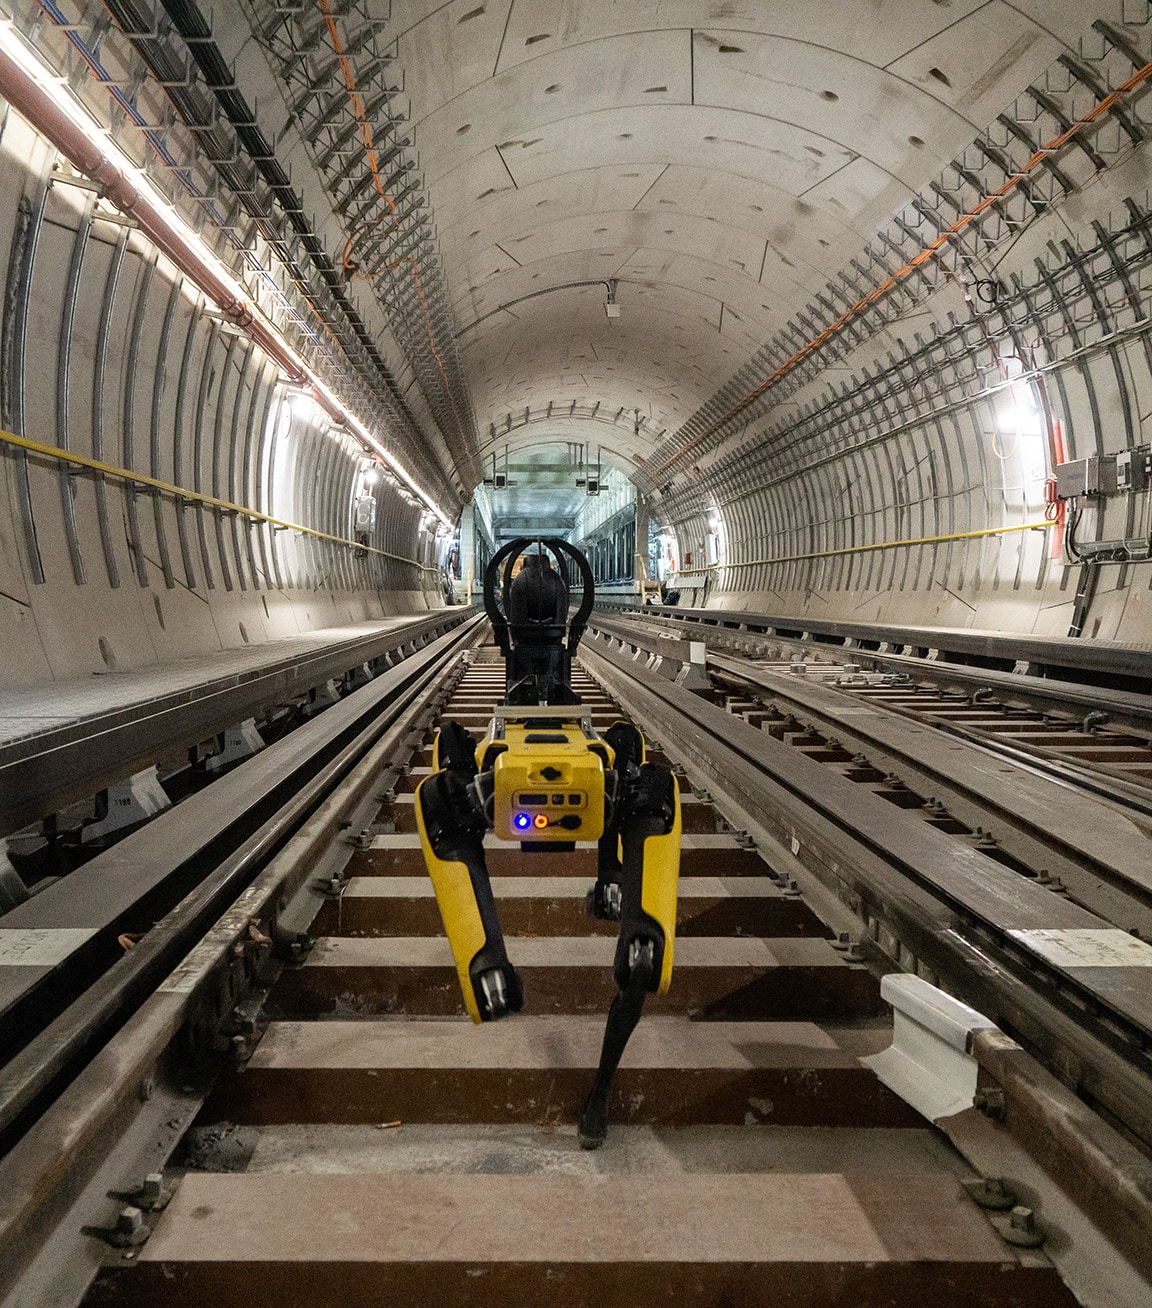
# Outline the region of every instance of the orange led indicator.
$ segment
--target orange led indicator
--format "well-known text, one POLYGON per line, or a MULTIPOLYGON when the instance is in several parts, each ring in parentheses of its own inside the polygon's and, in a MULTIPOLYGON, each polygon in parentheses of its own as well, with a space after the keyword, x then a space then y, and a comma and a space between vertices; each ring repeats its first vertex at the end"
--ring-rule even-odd
POLYGON ((542 813, 537 813, 534 818, 534 824, 537 829, 544 829, 548 824, 548 817, 542 813))

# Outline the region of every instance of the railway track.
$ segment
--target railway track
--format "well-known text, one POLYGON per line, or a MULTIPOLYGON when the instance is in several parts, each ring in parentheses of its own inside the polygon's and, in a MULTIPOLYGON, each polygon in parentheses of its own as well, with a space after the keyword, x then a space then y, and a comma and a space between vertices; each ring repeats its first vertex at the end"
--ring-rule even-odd
MULTIPOLYGON (((1144 783, 1114 774, 1116 733, 1098 741, 1095 724, 1077 732, 1069 725, 1076 706, 1063 701, 1063 684, 1026 689, 1027 696, 1044 701, 1044 711, 1013 706, 1014 691, 999 697, 982 681, 969 691, 911 680, 909 674, 863 673, 861 663, 808 646, 788 659, 753 657, 709 649, 706 663, 713 684, 729 711, 922 820, 1127 931, 1152 940, 1152 861, 1149 857, 1152 797, 1144 783), (1063 747, 1070 739, 1082 750, 1075 762, 1063 747)), ((666 624, 643 618, 596 620, 605 635, 667 652, 666 624)), ((949 666, 938 674, 941 681, 951 684, 957 671, 949 666)), ((1127 703, 1138 698, 1129 692, 1111 692, 1127 703)), ((1095 691, 1098 704, 1109 705, 1108 692, 1095 691)), ((937 672, 917 670, 916 677, 937 677, 937 672)))
MULTIPOLYGON (((869 759, 769 706, 753 705, 738 715, 689 694, 659 675, 638 682, 633 704, 649 722, 694 726, 690 736, 697 765, 715 770, 725 791, 742 796, 744 813, 753 821, 764 810, 764 826, 795 854, 808 845, 808 862, 853 910, 862 948, 881 940, 880 954, 911 971, 921 962, 899 930, 889 931, 882 912, 870 914, 865 905, 884 900, 878 881, 861 874, 871 854, 930 892, 940 906, 959 913, 962 930, 951 933, 996 952, 1006 968, 1030 977, 1034 989, 1066 996, 1085 983, 1095 994, 1071 1000, 1080 1021, 1101 1021, 1093 1038, 1113 1047, 1143 1076, 1147 1071, 1149 1024, 1145 1005, 1135 997, 1145 991, 1152 948, 1108 916, 1084 909, 1061 885, 1026 872, 983 833, 969 832, 940 806, 927 805, 898 775, 882 771, 869 759), (1099 985, 1106 971, 1102 958, 1075 958, 1047 948, 1048 933, 1109 931, 1122 957, 1138 958, 1113 997, 1130 1015, 1123 1020, 1099 985), (1118 1029, 1128 1023, 1128 1036, 1117 1042, 1118 1029)), ((1129 844, 1130 866, 1108 868, 1114 883, 1094 878, 1101 900, 1116 895, 1126 914, 1142 908, 1148 879, 1146 833, 1134 827, 1129 844)), ((992 780, 1001 811, 1025 807, 1030 790, 1006 768, 992 780)), ((1133 1079, 1128 1125, 1152 1144, 1152 1117, 1143 1106, 1146 1092, 1133 1079)), ((600 631, 593 656, 624 672, 634 663, 635 652, 618 652, 607 632, 600 631)), ((811 689, 791 690, 792 678, 775 677, 783 695, 801 695, 811 713, 835 714, 843 698, 830 708, 811 689)), ((983 1011, 1000 1010, 963 969, 949 979, 983 1011)), ((849 730, 891 746, 894 738, 878 711, 864 710, 878 720, 849 730)), ((965 784, 973 780, 956 748, 931 769, 940 779, 950 767, 965 784)), ((1048 824, 1062 834, 1046 788, 1040 793, 1048 824)), ((1063 834, 1082 843, 1096 836, 1092 826, 1076 833, 1074 821, 1063 834)), ((932 740, 919 742, 924 757, 931 758, 932 740)), ((904 760, 917 757, 903 740, 904 760)), ((1026 832, 1028 814, 1017 819, 1026 832)))
MULTIPOLYGON (((656 1302, 759 1302, 788 1293, 790 1302, 1005 1302, 1071 1301, 1050 1268, 1007 1247, 961 1187, 971 1172, 859 1060, 889 1044, 890 1026, 874 977, 834 948, 827 929, 796 895, 777 885, 760 856, 718 825, 713 804, 686 801, 677 971, 670 995, 651 1001, 619 1075, 608 1146, 595 1156, 580 1150, 574 1127, 597 1061, 611 983, 612 926, 583 917, 582 898, 595 876, 593 847, 535 858, 494 843, 488 857, 513 959, 526 984, 526 1014, 479 1030, 467 1021, 415 834, 411 791, 431 760, 429 736, 312 927, 318 941, 302 966, 283 971, 263 1006, 271 1020, 247 1063, 219 1078, 180 1154, 179 1186, 151 1238, 127 1267, 104 1274, 89 1300, 97 1304, 252 1302, 254 1289, 276 1303, 615 1303, 637 1295, 656 1302)), ((503 665, 481 660, 469 665, 443 713, 480 731, 503 690, 503 665)), ((620 711, 584 673, 576 685, 601 729, 620 711)))
POLYGON ((856 624, 813 623, 811 632, 790 631, 751 616, 747 622, 713 614, 707 622, 697 614, 617 608, 606 621, 662 638, 682 636, 706 642, 711 652, 736 654, 759 666, 836 672, 844 688, 955 735, 980 742, 1014 758, 1047 765, 1051 774, 1098 787, 1101 776, 1108 779, 1110 791, 1140 802, 1152 813, 1152 684, 1148 677, 1150 650, 1119 646, 1094 649, 1066 639, 1033 640, 1032 658, 1020 657, 1022 639, 998 634, 869 628, 856 624))
MULTIPOLYGON (((769 734, 707 703, 671 706, 652 684, 593 647, 577 684, 598 728, 629 712, 682 772, 684 839, 676 969, 670 994, 651 1000, 618 1077, 608 1144, 594 1155, 580 1150, 574 1125, 596 1065, 612 984, 613 927, 582 915, 583 896, 595 876, 595 847, 538 856, 493 843, 488 859, 512 957, 526 982, 525 1014, 477 1029, 467 1021, 415 832, 412 792, 427 767, 438 713, 480 730, 504 688, 494 649, 481 647, 467 663, 454 653, 430 669, 428 688, 355 765, 287 847, 0 1164, 0 1230, 42 1240, 39 1254, 12 1275, 6 1307, 66 1301, 59 1259, 75 1255, 72 1289, 99 1271, 85 1302, 98 1305, 238 1303, 322 1304, 675 1302, 829 1304, 1140 1304, 1139 1276, 1070 1207, 1013 1136, 1037 1095, 1072 1121, 1080 1110, 1041 1074, 1031 1099, 1020 1088, 1022 1051, 990 1041, 1009 1092, 1006 1124, 970 1109, 947 1121, 956 1149, 864 1063, 891 1044, 893 1024, 877 978, 894 966, 881 947, 894 941, 907 971, 947 976, 917 911, 927 912, 924 880, 882 905, 879 891, 867 899, 878 933, 844 931, 847 906, 811 875, 812 854, 832 851, 783 806, 767 811, 725 753, 769 734), (964 1187, 1011 1166, 1022 1200, 1040 1208, 1079 1300, 1040 1250, 1014 1247, 964 1187), (34 1201, 62 1183, 82 1121, 89 1136, 144 1139, 114 1146, 85 1189, 38 1228, 34 1201), (274 958, 265 904, 274 905, 281 960, 274 958), (92 1094, 103 1095, 108 1111, 93 1121, 92 1094)), ((1026 1031, 1044 1015, 1022 1003, 1019 979, 998 961, 979 971, 981 989, 1026 1031)), ((1086 1169, 1119 1147, 1104 1128, 1086 1169)), ((1088 1073, 1124 1062, 1111 1044, 1088 1073)), ((1133 1149, 1124 1176, 1138 1183, 1143 1162, 1133 1149)), ((959 921, 953 906, 936 922, 941 937, 959 921)))
MULTIPOLYGON (((754 665, 769 671, 830 673, 837 688, 865 703, 872 703, 955 737, 976 743, 1007 758, 1043 767, 1045 773, 1124 800, 1146 814, 1152 814, 1152 745, 1147 736, 1108 728, 1110 696, 1097 691, 1096 707, 1086 711, 1063 700, 1059 693, 1050 693, 1048 707, 1027 707, 1011 701, 1016 697, 1007 692, 998 697, 996 688, 977 676, 973 690, 937 683, 918 666, 914 672, 867 674, 860 663, 754 661, 754 665)), ((956 681, 954 672, 937 679, 947 684, 956 681)))

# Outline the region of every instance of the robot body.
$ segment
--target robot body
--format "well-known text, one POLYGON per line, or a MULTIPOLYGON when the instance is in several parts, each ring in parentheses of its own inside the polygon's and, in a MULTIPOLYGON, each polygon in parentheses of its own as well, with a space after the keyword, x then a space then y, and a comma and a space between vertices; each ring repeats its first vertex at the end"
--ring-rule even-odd
POLYGON ((499 840, 566 845, 600 838, 605 826, 606 779, 614 763, 613 751, 593 730, 590 716, 559 715, 555 708, 498 708, 486 738, 477 749, 478 766, 492 768, 492 829, 499 840))
POLYGON ((495 1020, 519 1011, 523 1004, 522 982, 507 956, 485 862, 483 842, 486 830, 502 841, 518 842, 527 854, 574 849, 576 842, 598 842, 597 879, 585 902, 591 915, 620 921, 614 971, 619 993, 610 1010, 599 1070, 581 1120, 580 1143, 597 1148, 606 1137, 608 1096, 619 1059, 640 1016, 646 994, 668 990, 673 964, 681 829, 679 791, 672 773, 647 761, 643 736, 629 723, 616 723, 600 736, 570 686, 571 659, 591 605, 592 577, 585 558, 565 542, 545 542, 563 565, 562 551, 575 558, 584 577, 584 599, 562 647, 563 625, 555 619, 567 611, 565 575, 562 606, 549 572, 535 564, 519 597, 513 589, 510 609, 520 620, 511 624, 495 604, 493 579, 506 556, 505 594, 509 593, 512 554, 530 542, 519 539, 497 553, 485 578, 485 599, 507 667, 506 703, 498 707, 485 737, 477 743, 458 723, 444 723, 433 749, 433 773, 417 787, 415 809, 422 849, 455 962, 467 1011, 475 1023, 495 1020), (532 626, 533 596, 546 610, 532 626))

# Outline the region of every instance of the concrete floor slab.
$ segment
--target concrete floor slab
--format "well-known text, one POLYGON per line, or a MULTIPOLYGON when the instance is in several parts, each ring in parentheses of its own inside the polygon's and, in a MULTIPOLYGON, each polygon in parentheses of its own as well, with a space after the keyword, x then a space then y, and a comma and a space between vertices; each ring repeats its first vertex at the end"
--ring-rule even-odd
POLYGON ((502 1262, 746 1262, 1013 1261, 1004 1244, 951 1176, 937 1174, 855 1177, 832 1173, 744 1174, 738 1179, 686 1172, 653 1203, 651 1178, 644 1175, 459 1175, 191 1174, 184 1180, 139 1257, 141 1262, 502 1262))
POLYGON ((335 628, 324 628, 247 647, 223 650, 178 660, 164 665, 109 672, 49 686, 7 691, 0 695, 0 746, 72 721, 81 720, 185 691, 192 692, 199 686, 226 678, 251 676, 264 667, 342 643, 362 640, 428 617, 425 613, 392 617, 335 628))
MULTIPOLYGON (((270 1025, 248 1065, 249 1072, 277 1069, 514 1068, 596 1068, 605 1024, 601 1016, 569 1015, 562 1018, 524 1017, 479 1028, 466 1020, 276 1022, 270 1025)), ((804 1066, 846 1066, 855 1064, 855 1057, 840 1050, 833 1036, 811 1022, 692 1022, 682 1018, 648 1017, 637 1028, 622 1058, 622 1068, 705 1069, 781 1065, 782 1058, 804 1066)))
MULTIPOLYGON (((675 942, 676 968, 767 968, 785 966, 808 966, 847 967, 842 957, 822 938, 766 940, 753 937, 688 937, 675 942)), ((335 937, 323 937, 308 955, 303 970, 328 967, 441 967, 453 965, 451 953, 446 937, 335 937)), ((519 970, 541 967, 612 969, 616 943, 612 937, 588 936, 584 937, 510 938, 506 942, 510 959, 519 970)))

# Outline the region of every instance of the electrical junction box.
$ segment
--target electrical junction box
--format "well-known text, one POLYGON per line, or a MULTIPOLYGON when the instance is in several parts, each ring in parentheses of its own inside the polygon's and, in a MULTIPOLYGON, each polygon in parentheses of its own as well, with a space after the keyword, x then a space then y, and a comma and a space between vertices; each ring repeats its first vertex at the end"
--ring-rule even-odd
POLYGON ((503 473, 496 473, 493 478, 494 488, 497 489, 504 489, 507 484, 507 475, 503 473))
POLYGON ((364 495, 356 498, 354 514, 354 531, 358 533, 371 533, 375 530, 377 505, 374 495, 364 495))
POLYGON ((1143 491, 1147 488, 1152 477, 1152 446, 1143 445, 1119 453, 1116 457, 1116 478, 1118 491, 1132 493, 1143 491))
POLYGON ((1058 464, 1056 468, 1057 497, 1062 500, 1076 497, 1114 495, 1117 491, 1117 455, 1103 455, 1058 464))

